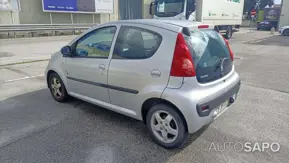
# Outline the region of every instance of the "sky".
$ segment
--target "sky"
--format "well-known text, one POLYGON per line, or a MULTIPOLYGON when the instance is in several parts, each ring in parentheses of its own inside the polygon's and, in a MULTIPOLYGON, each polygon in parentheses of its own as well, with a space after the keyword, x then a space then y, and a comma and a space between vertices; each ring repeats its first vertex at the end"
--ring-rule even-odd
POLYGON ((275 0, 275 4, 281 4, 281 0, 275 0))

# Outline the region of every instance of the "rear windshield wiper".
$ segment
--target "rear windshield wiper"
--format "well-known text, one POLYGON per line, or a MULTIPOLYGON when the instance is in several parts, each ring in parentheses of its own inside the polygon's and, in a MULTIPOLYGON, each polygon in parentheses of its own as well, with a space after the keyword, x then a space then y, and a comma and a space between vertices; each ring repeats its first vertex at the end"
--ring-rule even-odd
POLYGON ((223 71, 223 65, 226 60, 228 60, 228 58, 226 57, 222 58, 220 58, 220 59, 216 65, 215 73, 218 69, 222 69, 220 70, 223 71))

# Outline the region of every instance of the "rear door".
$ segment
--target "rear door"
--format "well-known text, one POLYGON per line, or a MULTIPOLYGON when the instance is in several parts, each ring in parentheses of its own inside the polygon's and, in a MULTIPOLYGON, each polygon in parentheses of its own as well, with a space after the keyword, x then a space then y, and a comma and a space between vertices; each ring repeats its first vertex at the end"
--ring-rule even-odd
POLYGON ((134 25, 125 25, 121 26, 119 34, 116 41, 112 58, 110 62, 108 73, 109 96, 112 104, 128 109, 138 115, 140 115, 141 107, 144 101, 151 97, 160 98, 162 92, 166 87, 169 77, 175 40, 174 33, 163 29, 146 25, 134 25))

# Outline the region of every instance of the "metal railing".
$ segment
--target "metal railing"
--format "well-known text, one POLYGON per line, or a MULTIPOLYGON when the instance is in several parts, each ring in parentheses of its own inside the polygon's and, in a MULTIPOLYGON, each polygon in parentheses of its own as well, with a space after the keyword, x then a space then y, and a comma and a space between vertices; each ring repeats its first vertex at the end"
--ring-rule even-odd
POLYGON ((75 31, 80 30, 78 31, 85 30, 86 30, 98 24, 15 24, 11 25, 0 25, 0 33, 8 33, 8 35, 12 33, 13 33, 16 38, 16 32, 31 32, 31 33, 33 37, 33 33, 41 31, 72 31, 74 35, 75 33, 75 31))

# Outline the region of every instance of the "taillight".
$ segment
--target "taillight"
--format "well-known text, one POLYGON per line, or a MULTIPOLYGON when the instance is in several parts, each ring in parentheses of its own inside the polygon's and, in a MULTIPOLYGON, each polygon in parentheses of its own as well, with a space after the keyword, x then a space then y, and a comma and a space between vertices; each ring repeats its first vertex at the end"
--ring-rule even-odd
POLYGON ((234 59, 234 55, 232 50, 229 44, 228 40, 223 37, 226 44, 228 48, 232 62, 234 59))
POLYGON ((191 77, 196 76, 196 74, 192 58, 190 52, 182 34, 180 32, 177 37, 174 54, 172 64, 170 76, 182 77, 191 77))

